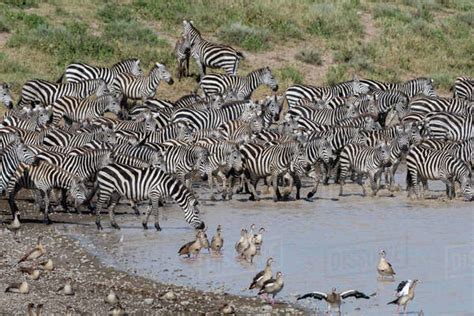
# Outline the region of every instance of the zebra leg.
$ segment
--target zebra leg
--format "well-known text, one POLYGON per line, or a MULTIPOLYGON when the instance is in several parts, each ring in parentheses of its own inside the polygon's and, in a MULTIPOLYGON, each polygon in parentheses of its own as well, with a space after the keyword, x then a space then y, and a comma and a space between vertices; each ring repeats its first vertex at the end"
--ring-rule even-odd
POLYGON ((383 168, 380 172, 373 173, 369 173, 370 185, 371 185, 372 195, 373 196, 375 197, 377 193, 380 186, 379 180, 380 182, 381 172, 385 171, 384 170, 383 168))
POLYGON ((155 219, 155 223, 154 225, 157 231, 161 231, 162 230, 159 223, 159 206, 160 196, 157 197, 159 198, 153 199, 155 198, 151 198, 152 206, 151 208, 154 212, 155 219))
POLYGON ((130 201, 130 203, 134 211, 134 213, 137 217, 140 216, 140 212, 138 208, 137 203, 133 202, 135 201, 130 201))
POLYGON ((15 217, 15 215, 19 210, 16 203, 15 199, 16 195, 20 190, 21 188, 17 185, 16 185, 12 192, 9 192, 8 197, 8 201, 12 215, 12 219, 16 218, 15 217))
POLYGON ((111 223, 111 226, 116 229, 120 229, 119 225, 116 222, 115 217, 115 213, 114 211, 117 204, 120 198, 119 194, 117 193, 115 193, 110 196, 111 204, 109 207, 109 215, 111 223))
POLYGON ((211 201, 215 201, 216 199, 215 194, 214 196, 213 179, 212 172, 208 174, 208 181, 210 193, 210 199, 211 201))
POLYGON ((223 172, 222 171, 218 171, 218 175, 221 179, 222 183, 222 197, 224 201, 228 195, 229 196, 230 196, 229 200, 230 198, 231 200, 231 194, 228 193, 229 189, 228 187, 227 189, 227 178, 223 172))
POLYGON ((276 202, 279 200, 278 193, 277 195, 278 185, 278 173, 274 172, 272 175, 272 179, 273 183, 272 182, 273 188, 273 201, 276 202))
POLYGON ((297 175, 294 176, 294 181, 296 189, 296 198, 298 201, 301 197, 300 196, 300 192, 302 185, 301 178, 297 175))
POLYGON ((322 171, 322 167, 320 171, 320 173, 317 173, 314 179, 314 184, 312 189, 309 193, 308 191, 307 198, 309 199, 313 197, 317 192, 322 175, 321 173, 322 171))
POLYGON ((258 198, 256 190, 255 186, 258 179, 255 182, 255 184, 251 182, 255 181, 252 179, 248 180, 246 176, 245 178, 245 182, 250 192, 250 195, 249 200, 252 201, 257 201, 259 200, 259 196, 258 198))
POLYGON ((52 222, 49 217, 50 200, 49 197, 50 190, 46 190, 46 191, 41 190, 42 197, 44 201, 45 205, 44 218, 43 222, 48 225, 52 224, 52 222))

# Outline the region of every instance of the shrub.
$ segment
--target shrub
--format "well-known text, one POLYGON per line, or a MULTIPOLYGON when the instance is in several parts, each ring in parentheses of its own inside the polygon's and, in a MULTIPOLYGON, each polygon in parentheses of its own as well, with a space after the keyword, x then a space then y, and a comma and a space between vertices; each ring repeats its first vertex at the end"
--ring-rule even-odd
POLYGON ((292 84, 299 84, 303 83, 304 79, 303 75, 296 69, 291 66, 287 66, 283 68, 282 68, 278 71, 280 78, 281 76, 282 81, 289 81, 291 85, 292 84))
POLYGON ((323 60, 321 55, 319 51, 311 49, 306 49, 297 53, 295 56, 296 59, 305 63, 310 64, 317 65, 319 66, 323 64, 323 60))
POLYGON ((230 25, 221 29, 218 34, 218 37, 223 41, 230 44, 235 44, 240 46, 248 50, 256 51, 264 49, 271 47, 268 42, 270 37, 269 32, 265 29, 258 29, 240 24, 241 23, 234 23, 230 25))
POLYGON ((125 42, 125 43, 130 42, 134 44, 140 44, 155 45, 159 44, 163 45, 163 41, 159 39, 155 32, 148 28, 135 21, 129 21, 120 20, 112 22, 105 24, 104 37, 109 40, 121 40, 125 42))

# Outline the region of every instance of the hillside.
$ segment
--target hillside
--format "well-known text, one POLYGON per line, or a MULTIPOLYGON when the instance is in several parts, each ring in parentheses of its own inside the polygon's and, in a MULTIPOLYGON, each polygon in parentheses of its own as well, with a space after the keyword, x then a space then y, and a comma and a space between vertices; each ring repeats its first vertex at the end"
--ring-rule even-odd
MULTIPOLYGON (((22 0, 5 0, 0 5, 0 80, 12 83, 16 99, 21 86, 27 79, 36 78, 55 80, 60 77, 66 65, 74 60, 93 64, 110 65, 126 57, 141 58, 143 71, 148 71, 154 61, 162 61, 175 71, 175 62, 172 53, 174 44, 182 29, 181 23, 184 18, 192 19, 207 38, 234 46, 244 52, 246 58, 241 65, 240 72, 244 74, 253 69, 267 65, 271 67, 280 82, 280 92, 290 84, 303 82, 317 85, 330 84, 352 78, 353 74, 383 80, 398 81, 419 76, 431 76, 441 93, 447 94, 456 76, 474 74, 474 40, 474 19, 473 2, 466 0, 421 1, 405 0, 389 4, 366 1, 341 1, 336 4, 299 0, 290 6, 283 0, 248 1, 196 0, 191 7, 186 0, 165 1, 131 0, 98 2, 90 0, 22 0)), ((170 86, 160 85, 158 97, 174 99, 196 87, 195 79, 189 78, 170 86)), ((197 70, 193 63, 193 72, 197 70)))

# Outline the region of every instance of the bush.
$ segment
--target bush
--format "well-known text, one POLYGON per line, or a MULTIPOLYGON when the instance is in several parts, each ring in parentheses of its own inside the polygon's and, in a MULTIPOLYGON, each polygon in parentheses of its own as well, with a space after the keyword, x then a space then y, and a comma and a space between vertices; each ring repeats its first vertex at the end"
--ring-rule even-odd
POLYGON ((314 50, 310 49, 306 49, 297 53, 295 56, 296 59, 305 63, 310 64, 317 65, 319 66, 323 64, 323 60, 321 55, 319 51, 314 50))
POLYGON ((19 8, 24 9, 34 7, 38 7, 38 0, 3 0, 2 2, 5 4, 19 8))
POLYGON ((268 30, 262 29, 258 29, 243 25, 239 23, 235 23, 223 28, 219 31, 218 36, 221 40, 229 44, 233 44, 238 45, 248 50, 255 51, 265 49, 270 47, 269 42, 269 38, 270 38, 268 30))
POLYGON ((124 6, 120 6, 116 4, 108 3, 107 3, 98 10, 97 14, 100 19, 105 22, 114 22, 119 20, 126 21, 131 21, 133 17, 132 13, 130 9, 124 6))
POLYGON ((121 40, 125 42, 125 43, 129 42, 133 44, 162 45, 164 44, 152 30, 142 25, 135 21, 129 21, 120 20, 112 22, 105 25, 104 38, 108 40, 121 40))
POLYGON ((287 66, 283 68, 282 68, 278 71, 280 78, 281 76, 282 81, 289 81, 290 84, 299 84, 303 83, 304 79, 303 75, 296 69, 291 66, 287 66))

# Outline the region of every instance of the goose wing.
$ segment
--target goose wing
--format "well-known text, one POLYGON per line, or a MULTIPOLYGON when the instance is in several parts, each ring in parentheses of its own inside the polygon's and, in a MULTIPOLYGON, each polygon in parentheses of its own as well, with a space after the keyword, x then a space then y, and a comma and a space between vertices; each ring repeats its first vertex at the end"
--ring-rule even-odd
POLYGON ((362 298, 367 299, 371 298, 364 293, 356 290, 349 290, 341 293, 340 295, 342 299, 345 299, 349 297, 354 297, 357 299, 362 298))
POLYGON ((256 285, 259 279, 263 277, 264 273, 263 269, 262 271, 261 271, 257 274, 255 276, 252 281, 251 286, 250 284, 249 289, 251 289, 255 288, 256 285))
POLYGON ((407 280, 400 282, 396 290, 396 296, 400 296, 407 295, 410 286, 411 280, 407 280))
POLYGON ((312 298, 320 300, 326 300, 327 298, 327 294, 322 292, 310 292, 312 293, 308 293, 300 296, 296 299, 299 300, 308 298, 312 298))

